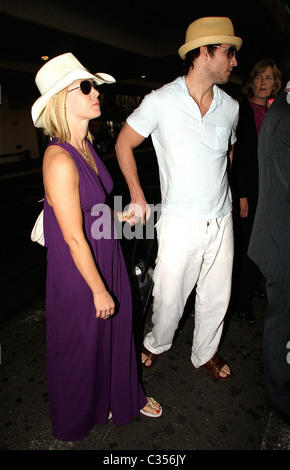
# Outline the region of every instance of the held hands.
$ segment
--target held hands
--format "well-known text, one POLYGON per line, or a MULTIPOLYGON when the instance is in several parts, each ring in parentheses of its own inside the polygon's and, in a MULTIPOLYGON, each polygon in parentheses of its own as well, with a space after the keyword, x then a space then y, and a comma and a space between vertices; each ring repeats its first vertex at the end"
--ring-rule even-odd
POLYGON ((108 291, 104 288, 100 293, 95 293, 94 296, 94 301, 96 312, 96 318, 101 318, 105 320, 111 317, 115 312, 115 304, 111 296, 108 291))
POLYGON ((132 210, 131 212, 128 210, 129 211, 117 212, 117 215, 119 222, 126 222, 133 226, 135 225, 135 220, 134 218, 135 214, 132 210))
POLYGON ((131 219, 135 224, 139 222, 139 221, 144 225, 149 218, 150 218, 151 210, 150 206, 149 206, 144 198, 143 198, 139 200, 134 201, 136 202, 131 201, 128 211, 130 213, 134 213, 134 217, 131 219))
POLYGON ((145 202, 147 201, 142 201, 142 204, 135 203, 131 202, 127 211, 119 212, 117 212, 117 215, 119 222, 126 222, 133 226, 140 221, 141 221, 144 226, 145 222, 149 219, 151 213, 151 209, 150 206, 145 202))

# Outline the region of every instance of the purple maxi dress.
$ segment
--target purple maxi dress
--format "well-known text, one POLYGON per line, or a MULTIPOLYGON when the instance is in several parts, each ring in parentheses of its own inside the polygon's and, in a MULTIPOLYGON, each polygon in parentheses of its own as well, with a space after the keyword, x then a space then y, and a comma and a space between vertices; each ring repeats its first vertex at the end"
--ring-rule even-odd
MULTIPOLYGON (((132 307, 130 282, 118 239, 114 235, 114 221, 105 205, 101 219, 91 209, 97 204, 105 204, 106 194, 111 192, 113 185, 112 179, 91 145, 91 151, 95 159, 99 175, 92 170, 74 147, 66 143, 59 145, 69 152, 76 164, 79 174, 79 184, 84 230, 98 269, 116 304, 116 313, 110 320, 96 319, 92 292, 76 267, 52 209, 45 199, 44 204, 44 235, 47 248, 47 271, 46 304, 47 326, 47 383, 52 427, 52 431, 55 438, 66 441, 75 441, 84 438, 95 424, 103 424, 107 422, 109 410, 112 410, 112 418, 115 425, 123 425, 129 423, 148 402, 138 380, 134 341, 132 333, 132 307), (105 233, 112 233, 111 237, 97 237, 92 235, 92 226, 100 221, 105 233)), ((50 145, 58 142, 54 139, 50 145)))

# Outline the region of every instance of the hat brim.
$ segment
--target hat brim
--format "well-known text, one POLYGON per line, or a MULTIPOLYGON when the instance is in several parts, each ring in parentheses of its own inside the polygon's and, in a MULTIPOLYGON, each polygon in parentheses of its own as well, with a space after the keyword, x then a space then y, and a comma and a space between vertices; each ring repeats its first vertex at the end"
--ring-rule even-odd
POLYGON ((217 36, 211 36, 197 39, 184 44, 184 45, 179 48, 178 52, 181 58, 184 59, 187 53, 190 51, 202 46, 213 44, 230 44, 236 46, 237 50, 241 49, 242 43, 242 39, 238 37, 234 36, 219 35, 217 36))
POLYGON ((104 73, 97 73, 94 75, 89 72, 85 70, 77 70, 72 72, 71 72, 65 76, 60 80, 47 92, 38 98, 33 105, 31 109, 32 120, 33 120, 35 127, 41 128, 42 127, 41 115, 51 97, 58 93, 70 85, 76 80, 89 79, 93 79, 99 86, 105 83, 110 84, 115 83, 115 79, 111 75, 104 73))

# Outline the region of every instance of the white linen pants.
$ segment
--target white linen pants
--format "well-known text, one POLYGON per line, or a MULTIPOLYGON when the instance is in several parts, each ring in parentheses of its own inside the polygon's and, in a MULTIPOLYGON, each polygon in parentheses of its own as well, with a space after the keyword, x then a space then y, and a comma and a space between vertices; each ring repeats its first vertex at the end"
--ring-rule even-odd
POLYGON ((158 253, 154 272, 153 309, 152 321, 153 325, 152 331, 145 336, 144 345, 148 350, 156 354, 164 353, 171 347, 174 335, 182 316, 187 299, 196 284, 195 317, 195 323, 191 355, 191 361, 195 367, 200 367, 214 356, 218 349, 223 327, 223 320, 230 301, 233 259, 233 233, 232 214, 229 213, 216 219, 198 221, 185 219, 172 215, 162 214, 157 225, 158 245, 158 253))

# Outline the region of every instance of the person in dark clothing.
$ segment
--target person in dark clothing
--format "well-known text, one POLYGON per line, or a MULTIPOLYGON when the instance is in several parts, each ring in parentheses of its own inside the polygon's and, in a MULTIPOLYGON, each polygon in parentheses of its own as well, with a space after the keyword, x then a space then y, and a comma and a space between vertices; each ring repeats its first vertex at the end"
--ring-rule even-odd
POLYGON ((281 75, 273 59, 262 59, 251 70, 249 79, 245 89, 245 99, 240 105, 240 112, 237 130, 237 142, 235 146, 232 170, 232 185, 234 201, 235 256, 234 274, 233 278, 234 306, 241 320, 245 323, 254 323, 256 319, 251 304, 252 300, 262 278, 260 270, 247 255, 247 251, 255 214, 258 196, 258 167, 257 148, 260 129, 269 106, 269 99, 276 97, 281 87, 281 75))
POLYGON ((109 133, 107 129, 101 127, 100 121, 97 119, 93 119, 89 121, 89 130, 93 138, 92 144, 98 155, 104 160, 107 158, 115 158, 115 142, 113 136, 109 133))
POLYGON ((259 190, 258 203, 248 253, 249 257, 259 266, 266 279, 266 288, 268 300, 268 305, 265 319, 264 342, 264 374, 267 403, 271 410, 280 416, 290 426, 290 260, 290 113, 290 53, 284 63, 285 71, 285 88, 275 100, 268 112, 263 123, 259 140, 258 150, 259 172, 259 190))

